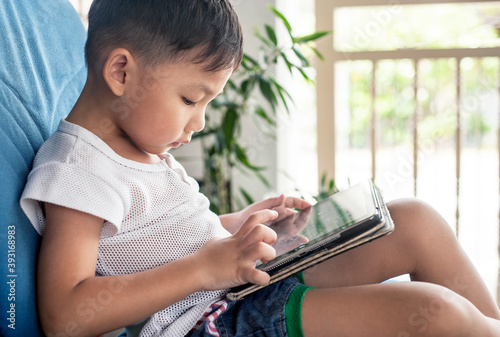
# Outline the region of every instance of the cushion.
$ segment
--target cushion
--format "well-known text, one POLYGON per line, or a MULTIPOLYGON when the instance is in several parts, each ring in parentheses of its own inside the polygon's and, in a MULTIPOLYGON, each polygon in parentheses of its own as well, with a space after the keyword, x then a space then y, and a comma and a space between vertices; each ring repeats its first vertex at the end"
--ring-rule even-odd
POLYGON ((0 5, 0 25, 2 29, 0 36, 0 135, 0 216, 0 309, 2 321, 0 328, 0 336, 41 336, 36 313, 35 294, 35 263, 40 239, 20 209, 19 199, 36 151, 55 129, 63 116, 67 115, 77 99, 86 79, 86 72, 83 49, 86 37, 85 29, 78 15, 68 0, 1 0, 0 5))

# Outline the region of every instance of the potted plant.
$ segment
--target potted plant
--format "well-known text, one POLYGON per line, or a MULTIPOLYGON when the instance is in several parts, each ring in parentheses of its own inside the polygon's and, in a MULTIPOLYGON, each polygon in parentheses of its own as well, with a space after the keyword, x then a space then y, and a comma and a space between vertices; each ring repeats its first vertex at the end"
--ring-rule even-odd
MULTIPOLYGON (((322 60, 324 59, 312 43, 330 32, 317 32, 303 36, 295 36, 290 24, 283 14, 274 7, 268 6, 285 28, 288 33, 284 41, 278 39, 275 29, 269 25, 264 25, 265 35, 256 28, 255 35, 261 43, 257 57, 253 57, 245 53, 241 65, 227 83, 224 93, 218 96, 210 105, 210 113, 206 114, 206 128, 195 136, 201 140, 204 157, 204 178, 200 185, 203 193, 209 197, 212 210, 218 214, 231 212, 235 199, 231 192, 231 173, 236 169, 255 175, 264 185, 269 186, 268 182, 261 172, 266 168, 254 165, 250 160, 247 154, 247 150, 241 141, 242 119, 244 115, 252 114, 269 129, 275 129, 277 112, 281 106, 289 114, 289 105, 293 103, 293 99, 287 90, 276 80, 272 71, 273 67, 281 61, 292 74, 299 74, 306 82, 314 83, 306 71, 311 65, 310 59, 312 55, 316 55, 322 60)), ((248 193, 241 186, 238 190, 241 194, 235 201, 241 205, 254 202, 248 193)))

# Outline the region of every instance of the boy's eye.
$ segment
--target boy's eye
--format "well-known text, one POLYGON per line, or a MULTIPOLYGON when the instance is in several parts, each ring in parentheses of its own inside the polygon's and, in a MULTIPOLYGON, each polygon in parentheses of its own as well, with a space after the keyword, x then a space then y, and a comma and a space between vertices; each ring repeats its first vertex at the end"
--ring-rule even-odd
POLYGON ((192 101, 186 98, 183 98, 184 103, 187 105, 195 105, 195 102, 192 101))

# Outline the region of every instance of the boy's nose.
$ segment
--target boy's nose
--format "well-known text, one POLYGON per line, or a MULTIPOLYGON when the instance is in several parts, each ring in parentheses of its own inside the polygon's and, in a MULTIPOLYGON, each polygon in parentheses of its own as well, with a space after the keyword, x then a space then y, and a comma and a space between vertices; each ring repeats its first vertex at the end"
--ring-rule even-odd
POLYGON ((205 125, 205 109, 201 109, 201 111, 196 113, 190 121, 189 129, 194 132, 198 132, 204 129, 205 125))

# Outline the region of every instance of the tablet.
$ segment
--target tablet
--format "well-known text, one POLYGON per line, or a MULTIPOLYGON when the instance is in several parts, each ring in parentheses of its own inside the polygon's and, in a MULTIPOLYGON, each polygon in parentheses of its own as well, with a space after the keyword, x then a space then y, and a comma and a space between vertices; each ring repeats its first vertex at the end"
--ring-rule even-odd
MULTIPOLYGON (((270 274, 272 283, 312 266, 330 257, 393 231, 393 225, 380 192, 371 181, 366 181, 339 192, 295 214, 275 222, 269 226, 277 233, 277 239, 273 246, 277 254, 276 258, 265 263, 258 261, 256 267, 270 274)), ((261 286, 246 284, 229 290, 228 298, 234 300, 261 288, 261 286)))

